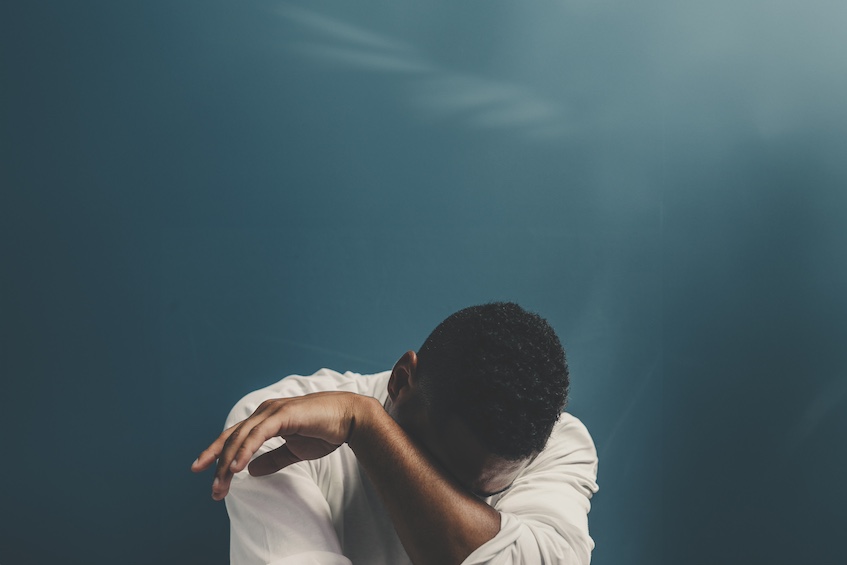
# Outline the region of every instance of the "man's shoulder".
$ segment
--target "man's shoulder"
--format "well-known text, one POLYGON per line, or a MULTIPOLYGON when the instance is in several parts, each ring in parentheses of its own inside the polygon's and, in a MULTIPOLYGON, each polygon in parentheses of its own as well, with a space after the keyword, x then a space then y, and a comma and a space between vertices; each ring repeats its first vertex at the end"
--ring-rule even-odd
POLYGON ((385 392, 390 371, 386 371, 373 374, 362 374, 349 371, 342 373, 327 368, 323 368, 311 375, 290 375, 272 384, 249 393, 239 400, 230 412, 226 422, 227 428, 251 415, 263 401, 275 398, 286 398, 327 391, 343 391, 375 397, 384 400, 385 392))
POLYGON ((532 475, 539 471, 546 471, 563 466, 570 468, 574 465, 586 465, 594 468, 596 474, 597 460, 597 454, 594 442, 585 425, 575 416, 564 411, 557 422, 545 447, 525 470, 523 475, 532 475))
POLYGON ((587 428, 580 419, 568 412, 562 412, 559 419, 555 425, 544 451, 559 451, 563 449, 568 451, 579 450, 586 450, 592 453, 596 458, 596 449, 592 438, 587 428))
MULTIPOLYGON (((595 445, 585 425, 574 415, 564 412, 559 418, 545 447, 521 473, 515 481, 513 488, 492 500, 491 504, 500 511, 515 512, 534 511, 541 506, 558 504, 559 495, 576 491, 589 500, 598 490, 597 480, 598 460, 595 445)), ((565 509, 564 505, 555 512, 565 509)))

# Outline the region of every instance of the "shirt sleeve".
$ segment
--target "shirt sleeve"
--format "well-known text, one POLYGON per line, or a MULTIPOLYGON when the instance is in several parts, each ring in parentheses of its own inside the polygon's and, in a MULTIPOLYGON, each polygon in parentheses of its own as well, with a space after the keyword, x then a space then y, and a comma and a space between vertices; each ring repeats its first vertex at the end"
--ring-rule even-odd
POLYGON ((490 502, 501 515, 501 530, 497 536, 473 552, 462 565, 589 565, 594 543, 588 532, 588 515, 591 497, 598 491, 597 478, 598 461, 595 446, 585 426, 571 414, 563 413, 545 449, 527 468, 504 494, 493 497, 490 502))
MULTIPOLYGON (((246 469, 234 475, 228 495, 225 499, 231 526, 230 560, 232 565, 351 565, 350 560, 343 555, 333 523, 329 506, 309 464, 304 462, 290 466, 274 474, 263 477, 250 477, 246 469)), ((231 426, 251 415, 261 402, 270 398, 300 395, 317 391, 307 377, 298 377, 280 386, 282 382, 249 394, 236 404, 227 418, 226 427, 231 426)), ((281 438, 275 438, 263 444, 256 456, 278 447, 284 442, 281 438)))

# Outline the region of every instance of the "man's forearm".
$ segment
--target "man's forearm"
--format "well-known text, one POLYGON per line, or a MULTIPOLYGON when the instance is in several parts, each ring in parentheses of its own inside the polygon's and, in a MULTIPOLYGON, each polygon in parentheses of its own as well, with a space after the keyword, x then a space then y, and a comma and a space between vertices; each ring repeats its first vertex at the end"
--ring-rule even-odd
POLYGON ((379 493, 391 517, 400 539, 413 563, 417 565, 432 565, 459 564, 477 548, 497 535, 500 528, 500 517, 497 511, 462 488, 454 479, 435 463, 432 457, 406 433, 373 398, 360 397, 357 401, 354 428, 348 443, 379 493))

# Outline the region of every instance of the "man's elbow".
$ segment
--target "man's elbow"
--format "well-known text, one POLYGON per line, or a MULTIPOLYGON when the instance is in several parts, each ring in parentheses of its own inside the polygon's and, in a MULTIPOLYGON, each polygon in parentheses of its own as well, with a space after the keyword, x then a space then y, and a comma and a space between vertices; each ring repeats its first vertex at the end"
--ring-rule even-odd
MULTIPOLYGON (((548 524, 529 522, 521 525, 526 530, 521 537, 524 543, 535 545, 538 559, 536 563, 547 565, 589 565, 592 550, 594 545, 592 540, 577 528, 561 527, 553 527, 548 524)), ((521 563, 530 563, 528 560, 521 563)))
POLYGON ((504 515, 504 527, 496 538, 478 550, 462 565, 589 565, 594 543, 588 535, 575 527, 554 527, 549 524, 532 520, 525 520, 512 515, 504 515))

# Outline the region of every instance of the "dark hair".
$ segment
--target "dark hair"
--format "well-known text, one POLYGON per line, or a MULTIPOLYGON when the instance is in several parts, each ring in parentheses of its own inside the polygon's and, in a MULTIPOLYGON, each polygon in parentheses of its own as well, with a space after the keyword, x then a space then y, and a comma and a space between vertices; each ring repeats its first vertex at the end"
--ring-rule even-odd
POLYGON ((543 449, 566 403, 569 384, 569 374, 563 348, 552 327, 541 317, 509 302, 496 302, 463 309, 450 316, 435 328, 418 351, 417 374, 425 402, 429 408, 438 414, 456 416, 467 425, 485 448, 495 455, 511 460, 524 459, 543 449))

